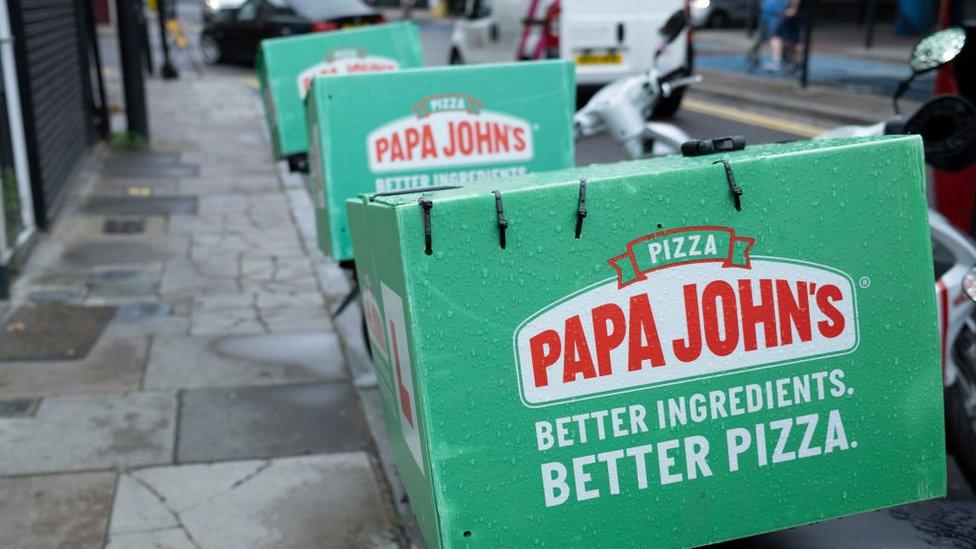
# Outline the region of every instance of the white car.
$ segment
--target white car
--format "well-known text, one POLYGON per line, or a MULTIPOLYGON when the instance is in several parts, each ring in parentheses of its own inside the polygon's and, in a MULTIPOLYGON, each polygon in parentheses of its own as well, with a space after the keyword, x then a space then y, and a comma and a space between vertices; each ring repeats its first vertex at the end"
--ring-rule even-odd
POLYGON ((691 0, 690 5, 691 21, 695 27, 721 28, 748 22, 751 0, 691 0))
MULTIPOLYGON (((690 75, 693 62, 692 36, 689 23, 670 44, 665 44, 661 29, 677 20, 686 21, 689 14, 687 0, 469 0, 464 16, 457 20, 452 34, 449 60, 452 64, 502 62, 520 59, 559 58, 575 60, 577 84, 581 86, 601 86, 618 79, 644 72, 651 68, 657 51, 661 51, 657 64, 663 81, 690 75), (531 21, 528 33, 523 41, 523 20, 531 21), (535 13, 529 13, 530 6, 535 6, 535 13)), ((680 105, 682 93, 678 91, 659 105, 655 114, 672 115, 680 105)))

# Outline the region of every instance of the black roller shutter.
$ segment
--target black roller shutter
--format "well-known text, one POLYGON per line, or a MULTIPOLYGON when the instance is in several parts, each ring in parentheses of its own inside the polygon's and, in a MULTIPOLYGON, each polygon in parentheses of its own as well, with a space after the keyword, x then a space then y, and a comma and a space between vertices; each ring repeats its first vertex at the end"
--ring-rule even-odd
POLYGON ((10 19, 14 37, 28 154, 37 222, 41 228, 47 228, 67 195, 67 187, 75 170, 84 158, 95 137, 91 98, 91 91, 84 16, 87 12, 81 3, 88 0, 9 0, 10 19))

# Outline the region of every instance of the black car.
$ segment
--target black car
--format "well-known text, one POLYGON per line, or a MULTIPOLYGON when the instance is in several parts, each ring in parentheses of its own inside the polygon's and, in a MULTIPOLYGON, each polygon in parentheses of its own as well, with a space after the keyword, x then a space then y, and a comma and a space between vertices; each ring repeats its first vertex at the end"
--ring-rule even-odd
POLYGON ((376 10, 359 0, 247 0, 237 8, 219 10, 205 26, 201 36, 200 46, 205 60, 212 63, 220 61, 238 61, 252 63, 262 39, 316 32, 325 32, 384 22, 383 16, 376 10))

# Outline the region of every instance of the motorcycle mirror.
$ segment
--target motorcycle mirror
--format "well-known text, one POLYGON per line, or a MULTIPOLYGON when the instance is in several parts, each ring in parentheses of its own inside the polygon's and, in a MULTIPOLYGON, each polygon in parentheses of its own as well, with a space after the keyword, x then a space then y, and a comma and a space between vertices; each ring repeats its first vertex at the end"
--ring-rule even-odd
POLYGON ((684 10, 678 10, 672 14, 659 30, 660 34, 667 44, 672 43, 681 33, 687 25, 687 23, 684 10))
POLYGON ((915 46, 912 51, 909 64, 915 75, 933 70, 950 62, 958 56, 964 48, 966 40, 966 31, 960 27, 954 27, 935 32, 921 39, 915 46))
POLYGON ((936 169, 951 172, 956 172, 976 163, 976 109, 963 97, 956 95, 943 95, 926 102, 904 125, 905 133, 920 135, 923 140, 926 161, 936 169))
POLYGON ((909 88, 916 76, 935 69, 952 61, 962 52, 966 42, 966 31, 960 27, 954 27, 934 32, 921 39, 914 47, 911 53, 909 64, 912 70, 912 75, 900 82, 893 96, 894 113, 899 114, 898 100, 909 88))

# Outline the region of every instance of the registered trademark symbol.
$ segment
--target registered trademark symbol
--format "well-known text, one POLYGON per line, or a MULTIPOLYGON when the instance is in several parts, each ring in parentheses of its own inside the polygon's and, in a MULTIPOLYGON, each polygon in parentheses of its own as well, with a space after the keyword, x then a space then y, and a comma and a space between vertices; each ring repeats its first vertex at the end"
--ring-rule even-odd
POLYGON ((865 276, 860 278, 859 283, 860 287, 863 288, 868 288, 871 284, 871 279, 865 276))

